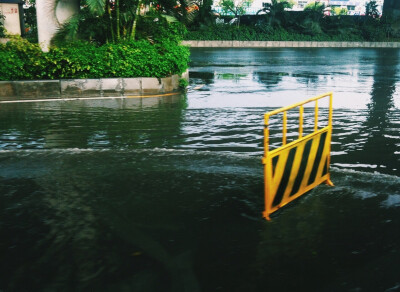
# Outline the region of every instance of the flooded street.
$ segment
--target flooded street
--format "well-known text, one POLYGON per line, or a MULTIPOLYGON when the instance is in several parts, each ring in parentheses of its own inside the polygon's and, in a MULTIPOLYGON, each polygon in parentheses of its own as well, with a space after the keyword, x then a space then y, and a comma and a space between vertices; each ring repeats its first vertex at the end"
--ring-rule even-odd
MULTIPOLYGON (((400 74, 399 51, 395 49, 288 49, 192 49, 189 90, 186 94, 162 97, 100 100, 16 103, 0 103, 0 291, 298 291, 396 291, 400 289, 400 278, 397 268, 400 262, 400 74), (271 223, 262 219, 263 203, 263 114, 271 109, 292 104, 328 91, 334 92, 332 151, 332 180, 336 187, 322 185, 273 215, 271 223)), ((279 128, 272 125, 272 146, 279 142, 279 128)), ((305 132, 312 130, 314 120, 305 119, 305 132)), ((323 122, 327 109, 321 103, 320 117, 323 122)), ((305 108, 306 118, 312 115, 312 108, 305 108)), ((288 129, 297 130, 294 119, 288 129)))

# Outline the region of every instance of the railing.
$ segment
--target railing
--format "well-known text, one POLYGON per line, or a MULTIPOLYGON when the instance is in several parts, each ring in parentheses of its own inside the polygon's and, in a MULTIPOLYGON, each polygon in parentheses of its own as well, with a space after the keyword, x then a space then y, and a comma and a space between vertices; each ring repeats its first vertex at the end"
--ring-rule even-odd
POLYGON ((264 117, 265 122, 264 135, 264 156, 262 161, 264 165, 265 205, 265 210, 262 215, 268 220, 270 220, 270 214, 312 189, 323 182, 333 186, 329 174, 332 129, 332 102, 333 94, 330 92, 287 107, 282 108, 266 113, 264 117), (282 124, 282 147, 269 151, 270 117, 282 113, 283 113, 282 124), (298 131, 298 139, 287 144, 287 112, 296 108, 299 110, 298 131), (314 123, 313 132, 303 137, 304 117, 304 105, 315 101, 314 110, 314 123), (329 97, 329 104, 328 125, 318 130, 318 100, 329 97))

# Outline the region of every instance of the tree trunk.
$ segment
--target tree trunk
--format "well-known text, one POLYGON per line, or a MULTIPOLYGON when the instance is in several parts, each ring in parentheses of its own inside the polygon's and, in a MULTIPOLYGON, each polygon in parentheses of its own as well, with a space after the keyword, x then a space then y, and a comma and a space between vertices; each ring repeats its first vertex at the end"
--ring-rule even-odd
POLYGON ((136 8, 134 21, 133 22, 131 34, 131 39, 134 40, 135 40, 136 28, 137 24, 137 20, 139 16, 140 12, 141 0, 138 0, 137 8, 136 8))
POLYGON ((121 40, 120 39, 120 13, 119 0, 116 0, 115 4, 116 6, 116 23, 117 37, 117 41, 121 40))

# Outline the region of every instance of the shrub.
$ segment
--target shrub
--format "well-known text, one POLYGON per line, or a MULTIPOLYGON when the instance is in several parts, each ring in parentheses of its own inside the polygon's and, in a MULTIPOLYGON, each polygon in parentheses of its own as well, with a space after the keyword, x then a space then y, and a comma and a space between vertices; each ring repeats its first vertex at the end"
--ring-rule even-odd
POLYGON ((137 31, 137 37, 139 40, 142 39, 150 40, 150 41, 158 43, 168 40, 176 43, 180 43, 183 39, 187 31, 185 26, 179 22, 168 22, 166 18, 159 15, 152 16, 140 17, 138 22, 137 31))
POLYGON ((127 41, 116 44, 107 44, 100 46, 84 42, 77 42, 61 47, 51 48, 48 53, 41 52, 40 46, 19 38, 16 38, 4 45, 0 45, 0 60, 5 60, 4 66, 0 66, 0 80, 22 80, 45 79, 94 78, 133 77, 164 77, 174 74, 181 74, 187 69, 189 58, 189 49, 172 41, 165 40, 161 43, 152 44, 145 40, 135 41, 127 41))
POLYGON ((182 78, 180 79, 179 80, 179 88, 183 89, 187 89, 186 88, 189 84, 189 83, 186 79, 182 78))
POLYGON ((243 23, 239 28, 225 24, 199 27, 191 27, 191 30, 186 34, 185 39, 190 40, 230 40, 253 41, 385 41, 398 39, 398 37, 391 28, 392 20, 385 18, 377 18, 361 16, 352 16, 344 15, 324 17, 319 5, 316 5, 317 10, 313 10, 294 12, 290 12, 287 21, 283 22, 280 27, 274 26, 269 23, 264 15, 250 16, 246 19, 246 25, 243 23))
POLYGON ((0 38, 5 37, 6 31, 3 23, 5 18, 5 16, 1 14, 1 11, 0 14, 0 38))
POLYGON ((5 45, 0 45, 0 60, 2 60, 2 66, 0 66, 0 80, 10 80, 33 79, 48 79, 46 74, 48 63, 45 56, 37 44, 33 44, 19 38, 15 37, 5 45))
POLYGON ((265 24, 254 26, 247 26, 243 25, 239 28, 234 26, 224 25, 215 25, 202 30, 190 31, 186 34, 185 39, 190 40, 230 40, 253 41, 361 41, 362 37, 351 31, 341 30, 335 31, 328 34, 322 31, 309 31, 305 30, 303 33, 282 28, 273 28, 265 24))

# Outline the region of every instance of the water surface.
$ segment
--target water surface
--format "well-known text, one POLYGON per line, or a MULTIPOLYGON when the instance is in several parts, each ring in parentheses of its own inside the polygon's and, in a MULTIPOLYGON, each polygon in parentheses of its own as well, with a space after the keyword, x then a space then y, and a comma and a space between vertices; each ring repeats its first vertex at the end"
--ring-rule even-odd
MULTIPOLYGON (((400 114, 398 50, 384 49, 193 49, 188 94, 154 98, 0 104, 0 252, 0 291, 336 291, 397 291, 400 286, 400 279, 397 269, 400 258, 400 114), (327 91, 334 91, 334 126, 332 150, 332 177, 335 187, 321 186, 272 216, 271 223, 262 219, 263 201, 262 145, 263 113, 327 91)), ((289 117, 290 138, 296 137, 295 115, 289 117)), ((279 129, 272 129, 274 147, 279 144, 279 129)), ((311 131, 314 122, 307 118, 304 130, 311 131)), ((322 103, 321 124, 326 122, 326 109, 322 103)), ((306 116, 312 116, 312 108, 306 108, 306 116)))

